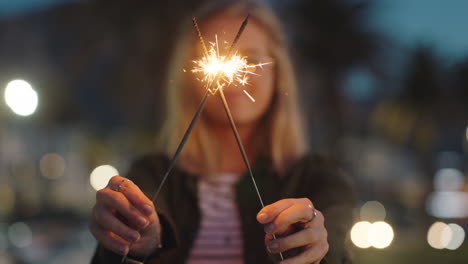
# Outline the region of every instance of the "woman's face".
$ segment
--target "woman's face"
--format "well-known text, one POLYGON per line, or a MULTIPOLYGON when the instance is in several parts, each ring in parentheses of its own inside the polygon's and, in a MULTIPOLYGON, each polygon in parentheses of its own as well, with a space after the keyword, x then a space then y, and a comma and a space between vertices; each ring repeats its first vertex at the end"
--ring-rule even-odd
MULTIPOLYGON (((273 67, 271 63, 262 67, 257 67, 254 71, 255 74, 250 74, 248 83, 245 86, 232 84, 224 88, 223 91, 234 119, 238 126, 249 125, 253 124, 261 118, 270 106, 274 92, 274 84, 273 67), (243 90, 247 92, 254 98, 255 103, 245 94, 243 90)), ((248 64, 256 64, 260 63, 271 62, 270 47, 267 34, 263 30, 255 21, 250 20, 235 48, 243 56, 247 56, 248 64)), ((230 16, 221 14, 211 18, 200 25, 202 33, 204 37, 206 45, 210 42, 215 42, 215 35, 217 35, 220 52, 226 54, 228 45, 232 42, 244 18, 239 16, 230 16), (229 43, 225 45, 225 40, 229 43)), ((222 125, 228 125, 228 120, 219 95, 215 94, 208 101, 203 114, 212 122, 222 125)), ((205 94, 204 83, 197 81, 194 86, 200 99, 205 94)), ((198 40, 195 44, 198 48, 193 56, 199 59, 202 53, 198 40)))

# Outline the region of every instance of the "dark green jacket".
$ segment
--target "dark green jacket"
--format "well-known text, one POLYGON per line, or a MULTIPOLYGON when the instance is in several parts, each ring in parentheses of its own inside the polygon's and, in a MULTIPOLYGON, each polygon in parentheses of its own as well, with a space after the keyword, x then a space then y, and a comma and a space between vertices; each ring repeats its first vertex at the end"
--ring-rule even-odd
MULTIPOLYGON (((330 248, 329 252, 326 257, 321 263, 333 264, 338 263, 350 263, 345 245, 345 241, 353 220, 353 210, 356 199, 349 179, 344 176, 333 164, 316 155, 307 155, 290 167, 284 175, 280 177, 272 168, 271 162, 265 159, 259 159, 254 163, 253 171, 258 187, 266 205, 270 204, 285 198, 300 198, 307 197, 313 202, 314 206, 324 214, 330 248)), ((185 262, 196 236, 200 223, 200 210, 198 205, 197 182, 197 177, 175 167, 161 192, 155 205, 160 216, 163 228, 163 250, 156 254, 146 263, 160 263, 181 264, 185 262)), ((244 258, 246 264, 262 264, 273 263, 265 248, 263 227, 256 221, 256 216, 261 207, 249 176, 245 174, 236 186, 236 197, 240 214, 243 234, 244 258)), ((129 172, 128 177, 143 190, 146 195, 150 198, 160 182, 169 162, 167 157, 155 155, 150 155, 134 162, 129 172)), ((107 264, 120 263, 121 257, 98 245, 91 264, 107 264)))

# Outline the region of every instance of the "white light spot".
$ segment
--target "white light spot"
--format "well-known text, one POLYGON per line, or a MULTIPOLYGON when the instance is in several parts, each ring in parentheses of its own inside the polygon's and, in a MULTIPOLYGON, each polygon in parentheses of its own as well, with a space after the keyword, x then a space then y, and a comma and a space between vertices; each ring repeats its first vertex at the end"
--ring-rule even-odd
POLYGON ((23 222, 16 222, 9 227, 8 232, 8 236, 10 240, 11 243, 15 246, 19 248, 24 248, 29 246, 32 242, 32 232, 29 226, 23 222))
POLYGON ((119 173, 117 169, 110 165, 101 165, 96 168, 91 172, 90 177, 90 183, 92 187, 96 190, 100 190, 106 187, 110 179, 114 176, 119 175, 119 173))
POLYGON ((393 240, 394 236, 394 233, 392 228, 388 223, 381 221, 372 224, 371 228, 369 230, 368 236, 369 242, 372 246, 376 248, 381 249, 385 248, 389 246, 393 240))
POLYGON ((452 229, 446 224, 442 222, 436 222, 429 228, 427 236, 427 240, 430 246, 437 249, 442 249, 448 246, 448 245, 452 239, 452 229))
POLYGON ((459 248, 463 243, 465 238, 465 233, 464 229, 460 226, 456 224, 453 223, 448 225, 452 232, 452 238, 446 247, 447 249, 451 250, 455 250, 459 248))
POLYGON ((18 115, 23 116, 28 116, 34 113, 37 107, 38 103, 38 96, 36 92, 29 83, 23 80, 15 80, 10 82, 9 82, 5 90, 4 95, 6 104, 10 107, 12 111, 18 115))
POLYGON ((370 228, 371 228, 372 224, 366 221, 362 221, 357 223, 352 227, 351 232, 351 239, 354 245, 360 248, 369 248, 371 245, 368 238, 370 228))
POLYGON ((459 191, 463 187, 464 181, 464 176, 462 172, 460 170, 452 168, 444 168, 439 170, 438 170, 435 175, 434 182, 435 189, 438 191, 459 191))
POLYGON ((435 192, 430 194, 426 201, 426 205, 428 213, 433 216, 439 218, 463 218, 468 217, 468 207, 466 206, 468 203, 468 193, 464 192, 435 192))

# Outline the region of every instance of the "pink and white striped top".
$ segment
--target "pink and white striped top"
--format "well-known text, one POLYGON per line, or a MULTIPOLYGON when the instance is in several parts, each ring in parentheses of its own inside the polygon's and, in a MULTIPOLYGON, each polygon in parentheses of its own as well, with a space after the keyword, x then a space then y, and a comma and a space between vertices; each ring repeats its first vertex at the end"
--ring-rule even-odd
POLYGON ((186 264, 243 264, 243 244, 240 220, 235 194, 235 184, 239 179, 239 175, 233 174, 221 174, 213 179, 205 180, 200 180, 198 186, 199 200, 199 204, 201 211, 201 224, 186 264))

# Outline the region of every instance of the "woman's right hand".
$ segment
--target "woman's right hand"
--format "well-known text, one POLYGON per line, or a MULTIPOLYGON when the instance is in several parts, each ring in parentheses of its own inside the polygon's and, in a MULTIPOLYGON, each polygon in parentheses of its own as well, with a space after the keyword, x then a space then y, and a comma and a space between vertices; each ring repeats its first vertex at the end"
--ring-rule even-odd
POLYGON ((123 177, 117 176, 113 176, 106 187, 98 191, 96 195, 96 203, 93 208, 91 222, 89 226, 90 231, 99 243, 106 248, 118 254, 123 255, 129 253, 136 256, 143 257, 147 256, 160 247, 161 227, 158 216, 155 210, 152 202, 140 189, 137 185, 123 177), (131 248, 129 248, 131 242, 131 248))

